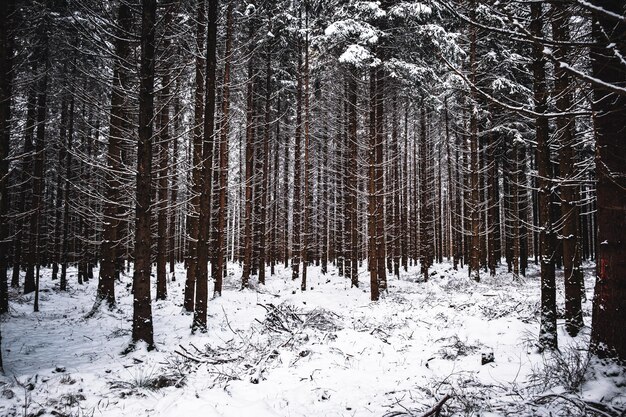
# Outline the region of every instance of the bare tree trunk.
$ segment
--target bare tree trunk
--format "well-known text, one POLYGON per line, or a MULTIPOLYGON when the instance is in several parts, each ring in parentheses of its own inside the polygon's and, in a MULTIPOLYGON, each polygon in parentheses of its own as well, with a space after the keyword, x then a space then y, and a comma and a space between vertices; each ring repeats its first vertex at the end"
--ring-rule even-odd
MULTIPOLYGON (((28 92, 23 153, 25 156, 21 163, 21 170, 20 183, 22 184, 20 188, 20 197, 17 208, 17 213, 21 215, 24 211, 27 203, 27 196, 32 186, 30 180, 33 162, 30 155, 33 153, 33 140, 36 112, 36 96, 35 91, 32 87, 28 92)), ((17 223, 16 227, 17 231, 14 241, 13 268, 12 272, 11 287, 15 288, 19 287, 20 266, 22 262, 22 258, 26 258, 22 254, 24 236, 27 232, 25 219, 20 218, 17 223)), ((64 150, 63 145, 60 150, 64 150)))
POLYGON ((165 15, 162 20, 163 29, 162 52, 165 56, 162 68, 163 74, 161 78, 160 109, 157 119, 158 132, 157 153, 158 162, 157 200, 156 205, 157 211, 157 242, 156 265, 157 269, 156 282, 156 300, 163 300, 167 298, 167 269, 168 247, 168 193, 169 149, 171 140, 170 129, 170 104, 171 100, 170 85, 171 81, 170 72, 171 61, 169 57, 171 53, 170 48, 170 42, 173 9, 176 3, 166 5, 165 15))
MULTIPOLYGON (((271 244, 270 253, 271 259, 270 272, 271 276, 275 275, 275 266, 278 261, 279 256, 278 251, 278 228, 280 223, 279 208, 278 202, 279 200, 279 182, 278 177, 280 160, 279 162, 280 148, 280 120, 281 116, 280 99, 281 101, 280 93, 277 93, 276 101, 277 105, 275 126, 276 126, 274 145, 273 181, 273 209, 271 234, 270 239, 271 244)), ((288 199, 285 194, 283 198, 288 199)))
POLYGON ((420 212, 420 242, 421 246, 420 255, 421 270, 424 282, 428 281, 429 273, 429 269, 432 265, 433 261, 433 231, 434 215, 433 211, 435 204, 433 204, 433 192, 432 188, 433 182, 431 160, 431 153, 429 149, 426 125, 426 111, 423 103, 420 112, 420 148, 419 152, 420 162, 420 182, 421 186, 420 193, 421 200, 419 208, 420 212))
MULTIPOLYGON (((541 314, 539 340, 540 349, 557 350, 556 305, 556 296, 554 255, 555 251, 554 232, 550 211, 551 203, 552 173, 550 161, 550 150, 548 140, 548 118, 539 116, 536 120, 537 168, 539 180, 539 206, 541 273, 541 314)), ((547 89, 545 73, 545 59, 542 54, 541 45, 533 45, 533 64, 535 112, 540 113, 547 111, 547 89)), ((532 3, 531 8, 531 32, 538 37, 542 37, 542 3, 532 3)))
POLYGON ((487 240, 487 263, 490 276, 495 276, 496 272, 496 248, 497 240, 495 236, 499 223, 496 221, 498 213, 498 204, 496 198, 496 191, 498 187, 497 172, 495 158, 496 144, 494 132, 490 132, 488 137, 489 141, 486 151, 486 159, 487 205, 487 220, 485 225, 487 240))
MULTIPOLYGON (((58 149, 58 164, 59 168, 57 171, 56 180, 55 207, 54 211, 55 217, 55 221, 53 241, 54 241, 53 254, 52 280, 56 280, 58 276, 60 260, 62 255, 61 245, 62 223, 63 191, 62 172, 61 168, 64 162, 66 149, 64 147, 67 140, 67 118, 68 108, 67 95, 64 95, 61 104, 61 113, 59 131, 59 138, 57 143, 58 149)), ((63 70, 67 70, 66 65, 63 70)))
POLYGON ((378 207, 377 188, 377 171, 376 167, 377 159, 377 145, 378 139, 377 124, 378 120, 377 115, 378 100, 381 100, 378 96, 380 91, 378 87, 377 70, 374 68, 370 68, 370 99, 369 120, 370 126, 368 155, 369 153, 368 197, 368 235, 369 239, 368 246, 368 266, 370 274, 370 289, 372 301, 376 301, 380 298, 379 274, 381 269, 384 273, 385 266, 383 261, 382 269, 378 265, 378 238, 377 234, 378 216, 383 214, 378 212, 383 207, 378 207))
POLYGON ((410 236, 410 229, 408 223, 409 197, 409 177, 410 179, 408 160, 409 151, 408 138, 408 105, 405 103, 404 120, 404 141, 403 164, 403 174, 401 192, 402 196, 401 219, 401 253, 402 265, 405 272, 408 272, 408 260, 410 236))
POLYGON ((135 267, 133 281, 133 315, 132 338, 133 343, 141 341, 145 342, 150 350, 154 348, 150 289, 152 236, 150 231, 152 210, 152 152, 154 105, 155 49, 156 16, 157 0, 142 0, 141 59, 140 66, 139 123, 139 137, 137 153, 136 223, 135 232, 135 267))
POLYGON ((396 277, 400 278, 401 247, 400 236, 403 231, 400 221, 401 221, 400 213, 401 209, 400 196, 401 198, 400 173, 400 155, 398 143, 398 114, 397 95, 394 91, 393 101, 392 118, 392 132, 391 157, 391 161, 393 196, 393 207, 392 230, 393 232, 391 237, 392 241, 391 245, 393 257, 393 273, 396 277))
MULTIPOLYGON (((15 8, 15 0, 3 1, 0 7, 0 15, 3 16, 0 23, 0 314, 8 312, 8 288, 7 281, 8 261, 7 257, 9 246, 8 237, 9 233, 7 216, 9 208, 9 198, 8 187, 9 165, 8 160, 11 131, 11 107, 13 72, 13 49, 12 18, 15 8)), ((2 372, 2 357, 0 351, 0 372, 2 372)))
MULTIPOLYGON (((47 29, 44 25, 42 37, 41 67, 44 72, 41 76, 38 88, 37 99, 37 123, 35 141, 35 154, 34 159, 32 204, 33 208, 30 220, 29 249, 29 256, 27 266, 27 275, 34 276, 34 286, 33 291, 35 291, 34 304, 34 312, 39 311, 39 288, 41 253, 42 253, 40 235, 41 227, 43 223, 43 196, 45 181, 44 177, 45 169, 45 142, 47 117, 47 98, 48 76, 50 65, 48 58, 49 54, 49 47, 47 33, 47 29)), ((23 292, 27 293, 26 283, 23 292)))
POLYGON ((294 167, 294 187, 292 217, 292 280, 296 280, 300 277, 301 241, 300 229, 301 215, 301 166, 302 114, 302 83, 302 53, 300 44, 298 42, 297 54, 298 54, 297 63, 296 115, 295 138, 294 167))
MULTIPOLYGON (((284 224, 283 237, 283 262, 286 269, 288 266, 290 257, 289 254, 289 235, 290 237, 289 228, 289 194, 290 160, 290 139, 289 135, 284 135, 285 139, 284 141, 283 170, 283 192, 284 196, 283 209, 283 220, 284 224)), ((280 118, 278 123, 280 126, 280 118)))
POLYGON ((181 132, 180 125, 181 111, 180 94, 180 78, 176 79, 176 96, 174 100, 174 125, 173 127, 174 137, 172 141, 172 162, 169 168, 171 184, 170 191, 170 202, 168 228, 168 253, 169 273, 172 282, 176 281, 175 268, 175 264, 180 258, 177 251, 180 247, 177 243, 180 239, 180 235, 177 228, 178 210, 177 206, 178 200, 178 190, 179 186, 178 171, 178 138, 181 132))
POLYGON ((357 135, 358 129, 357 120, 358 122, 357 105, 358 90, 357 79, 358 75, 354 69, 347 74, 348 94, 348 108, 347 163, 347 182, 346 186, 348 207, 346 221, 346 229, 349 233, 349 247, 348 251, 349 257, 350 271, 349 278, 353 287, 359 287, 358 275, 359 263, 358 218, 358 186, 357 181, 358 139, 357 135))
MULTIPOLYGON (((595 114, 594 121, 596 138, 597 200, 598 244, 597 249, 595 297, 594 301, 591 343, 592 351, 600 357, 615 357, 622 360, 626 360, 626 281, 626 199, 626 178, 624 166, 626 151, 624 143, 624 120, 626 120, 626 96, 610 94, 602 88, 595 85, 593 107, 595 114)), ((613 85, 623 87, 626 76, 626 71, 622 57, 626 55, 626 23, 622 20, 614 19, 601 12, 593 13, 592 33, 596 44, 591 50, 593 76, 613 85)), ((599 7, 619 15, 624 15, 623 1, 618 0, 603 1, 594 1, 599 7)))
MULTIPOLYGON (((583 278, 580 258, 578 220, 579 216, 578 203, 580 196, 578 192, 579 186, 569 182, 575 180, 575 168, 574 145, 575 121, 574 117, 562 116, 556 119, 557 132, 556 133, 560 148, 559 157, 561 184, 561 221, 563 225, 561 236, 564 273, 565 295, 565 308, 566 330, 574 338, 583 326, 582 305, 582 290, 583 278)), ((554 91, 558 111, 563 112, 571 111, 572 103, 572 85, 568 74, 563 68, 555 66, 554 72, 555 78, 554 91)), ((552 30, 555 41, 566 43, 570 41, 569 30, 569 15, 566 11, 552 5, 552 30)), ((568 51, 566 46, 557 46, 554 51, 556 60, 568 60, 568 51)))
POLYGON ((224 70, 222 106, 222 117, 220 133, 219 150, 219 181, 217 237, 216 241, 217 247, 217 256, 214 294, 217 296, 221 295, 222 289, 222 280, 225 273, 226 251, 226 232, 227 212, 228 208, 227 203, 228 169, 228 147, 230 120, 230 81, 233 27, 233 1, 229 0, 227 14, 227 26, 224 70))
POLYGON ((268 182, 269 168, 268 164, 269 156, 269 148, 271 121, 271 79, 272 75, 271 68, 271 48, 268 41, 266 57, 265 113, 263 144, 263 156, 261 164, 258 168, 262 173, 260 217, 259 222, 260 226, 259 269, 258 279, 260 284, 265 284, 265 280, 267 234, 267 220, 268 182))
POLYGON ((205 59, 203 55, 206 26, 205 0, 197 0, 196 47, 195 78, 194 113, 193 142, 192 147, 192 168, 190 209, 187 218, 187 231, 189 242, 187 261, 187 272, 185 286, 184 307, 187 312, 194 312, 195 302, 196 272, 197 267, 197 251, 199 235, 199 221, 202 168, 202 149, 204 106, 204 83, 205 59))
MULTIPOLYGON (((247 288, 249 284, 249 280, 251 273, 252 265, 253 213, 252 209, 253 199, 254 149, 255 134, 254 125, 255 114, 254 103, 254 70, 252 56, 250 55, 247 68, 248 74, 246 92, 246 134, 245 157, 245 185, 244 246, 244 255, 242 277, 242 288, 247 288)), ((254 28, 251 22, 249 38, 250 48, 250 53, 253 52, 253 44, 254 28)))
MULTIPOLYGON (((472 87, 470 105, 473 107, 470 110, 470 145, 471 163, 470 186, 470 198, 471 202, 469 203, 471 227, 471 241, 469 253, 469 274, 472 279, 476 281, 480 281, 480 229, 479 210, 480 198, 479 171, 478 128, 477 111, 473 108, 478 105, 477 101, 477 94, 474 87, 472 87)), ((477 30, 475 26, 470 26, 470 78, 472 85, 476 85, 477 79, 476 46, 477 42, 477 30)), ((470 4, 470 15, 474 20, 476 13, 476 5, 475 0, 472 0, 470 4)))
MULTIPOLYGON (((170 122, 169 107, 170 94, 169 89, 170 78, 167 73, 162 77, 161 104, 161 109, 158 116, 158 132, 157 156, 159 163, 158 167, 157 196, 157 201, 155 205, 157 209, 157 242, 156 265, 157 269, 156 282, 156 300, 163 300, 167 298, 167 272, 166 268, 167 256, 167 245, 168 241, 167 230, 168 174, 168 150, 170 141, 169 126, 170 122)), ((166 39, 163 43, 167 45, 168 41, 166 39)))
POLYGON ((65 163, 66 169, 64 185, 63 229, 63 235, 60 282, 60 290, 63 291, 67 290, 67 269, 69 261, 69 239, 70 223, 70 208, 69 204, 70 198, 70 186, 72 179, 72 153, 68 151, 72 148, 73 144, 74 124, 74 104, 75 100, 72 94, 69 108, 67 142, 65 156, 65 163))
POLYGON ((309 218, 310 190, 309 180, 310 170, 309 154, 310 140, 310 122, 309 118, 310 114, 309 103, 309 36, 308 32, 309 26, 309 13, 308 2, 305 6, 306 10, 305 44, 304 79, 304 179, 303 219, 302 240, 302 273, 301 290, 305 292, 307 283, 308 242, 309 236, 309 218))
POLYGON ((199 233, 197 248, 196 283, 196 295, 193 328, 197 330, 206 331, 208 292, 208 267, 209 255, 208 251, 210 235, 211 213, 211 205, 213 160, 215 101, 215 87, 217 32, 218 6, 218 0, 208 0, 207 27, 206 72, 205 79, 206 83, 204 115, 204 140, 202 152, 203 164, 201 183, 199 233))

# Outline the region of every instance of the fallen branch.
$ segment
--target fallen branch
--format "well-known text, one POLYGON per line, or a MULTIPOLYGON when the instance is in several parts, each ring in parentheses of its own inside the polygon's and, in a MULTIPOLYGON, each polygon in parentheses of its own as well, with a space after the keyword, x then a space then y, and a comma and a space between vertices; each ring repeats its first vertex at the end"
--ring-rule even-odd
POLYGON ((446 394, 438 403, 429 410, 420 416, 421 417, 428 417, 433 416, 437 417, 440 416, 440 413, 443 406, 448 400, 452 398, 451 394, 446 394))

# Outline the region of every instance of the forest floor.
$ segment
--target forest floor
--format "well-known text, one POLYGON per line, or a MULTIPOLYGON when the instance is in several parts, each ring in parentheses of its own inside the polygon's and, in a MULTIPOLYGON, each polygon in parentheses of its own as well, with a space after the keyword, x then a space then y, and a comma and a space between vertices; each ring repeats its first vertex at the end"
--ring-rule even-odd
MULTIPOLYGON (((11 290, 11 310, 2 324, 2 345, 6 376, 0 376, 0 416, 275 416, 421 416, 449 393, 452 397, 443 405, 443 415, 475 416, 531 416, 620 415, 626 404, 626 376, 621 368, 587 364, 588 327, 574 340, 566 334, 562 319, 558 325, 560 354, 539 354, 534 344, 538 336, 539 290, 538 269, 532 264, 526 278, 517 278, 501 269, 494 279, 485 274, 481 283, 469 282, 466 270, 455 271, 447 264, 435 266, 428 282, 422 282, 416 266, 402 272, 401 279, 390 278, 388 291, 379 302, 369 302, 368 275, 361 270, 361 289, 354 288, 334 270, 323 276, 318 267, 309 267, 307 292, 299 291, 300 283, 291 281, 291 269, 278 268, 276 276, 268 276, 267 285, 239 291, 240 267, 231 264, 222 297, 209 301, 208 333, 190 334, 191 315, 184 313, 182 306, 185 270, 177 264, 176 280, 168 283, 168 300, 153 302, 154 330, 157 351, 149 352, 140 347, 129 353, 123 353, 129 345, 132 321, 131 275, 126 275, 116 286, 118 305, 112 312, 103 307, 87 319, 93 307, 97 281, 76 285, 75 270, 70 270, 70 291, 61 293, 44 268, 40 301, 41 312, 32 313, 32 295, 24 296, 11 290)), ((592 265, 585 268, 587 301, 592 299, 593 285, 592 265)), ((585 324, 590 325, 591 301, 584 303, 585 324)), ((559 287, 559 305, 564 299, 559 287)))

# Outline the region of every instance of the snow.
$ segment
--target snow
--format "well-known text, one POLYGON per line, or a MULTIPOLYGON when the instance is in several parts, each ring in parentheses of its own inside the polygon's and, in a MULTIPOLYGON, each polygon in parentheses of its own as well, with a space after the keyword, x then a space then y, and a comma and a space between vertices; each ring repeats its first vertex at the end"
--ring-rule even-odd
POLYGON ((359 40, 359 42, 367 44, 374 44, 378 42, 378 32, 376 28, 367 23, 352 19, 339 20, 341 21, 334 22, 325 29, 324 33, 327 38, 335 39, 335 41, 339 41, 351 38, 355 38, 359 40))
POLYGON ((420 18, 432 15, 432 8, 428 5, 419 2, 413 3, 405 2, 401 2, 391 7, 390 11, 390 15, 402 18, 410 18, 408 17, 420 18))
POLYGON ((364 47, 360 45, 356 44, 351 44, 346 50, 338 59, 340 63, 356 65, 357 67, 364 66, 365 62, 370 61, 373 57, 370 51, 364 47))
MULTIPOLYGON (((318 267, 309 267, 307 292, 299 291, 300 283, 291 281, 291 269, 277 268, 277 276, 269 276, 265 286, 239 291, 240 266, 231 264, 222 297, 209 301, 208 333, 190 334, 191 315, 184 313, 182 306, 185 270, 177 264, 175 281, 168 283, 168 300, 153 302, 156 351, 149 352, 142 346, 127 354, 122 354, 130 342, 132 309, 131 276, 126 274, 116 286, 118 307, 112 311, 102 308, 90 318, 85 318, 92 308, 97 283, 95 279, 81 286, 74 284, 67 293, 60 293, 47 268, 43 270, 40 313, 32 313, 32 297, 11 292, 11 312, 2 325, 5 377, 0 377, 0 416, 42 415, 163 416, 313 416, 381 416, 392 411, 427 410, 446 394, 454 395, 444 406, 448 415, 466 415, 472 409, 493 417, 507 412, 524 410, 531 415, 562 415, 549 404, 532 401, 543 393, 565 393, 565 389, 536 382, 550 362, 533 347, 539 330, 539 282, 537 268, 531 264, 529 276, 522 280, 500 268, 496 277, 481 276, 482 283, 469 281, 466 270, 454 271, 449 264, 435 266, 427 283, 421 282, 418 265, 401 274, 401 280, 389 277, 389 290, 379 302, 370 302, 366 270, 359 271, 362 288, 350 288, 350 283, 333 269, 323 276, 318 267), (481 365, 481 355, 494 355, 494 362, 481 365), (157 387, 160 376, 168 383, 157 387)), ((623 408, 626 394, 614 381, 625 376, 617 370, 607 370, 616 378, 605 378, 600 375, 587 382, 580 394, 583 399, 623 408)), ((568 337, 559 319, 559 344, 565 353, 588 343, 588 328, 576 340, 568 337)), ((586 265, 587 300, 592 300, 593 265, 586 265)), ((584 305, 585 323, 589 325, 591 301, 584 305)), ((70 269, 70 282, 76 281, 76 269, 70 269)), ((561 288, 558 301, 564 302, 561 288)))

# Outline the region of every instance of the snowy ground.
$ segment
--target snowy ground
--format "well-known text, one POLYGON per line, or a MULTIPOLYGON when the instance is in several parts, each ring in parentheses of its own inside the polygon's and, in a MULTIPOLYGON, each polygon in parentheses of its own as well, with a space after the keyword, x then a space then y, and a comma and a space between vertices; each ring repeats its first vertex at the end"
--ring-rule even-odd
MULTIPOLYGON (((391 279, 388 293, 377 304, 369 301, 369 290, 350 288, 349 282, 333 273, 321 275, 318 267, 309 267, 309 288, 305 293, 290 279, 291 270, 279 269, 263 288, 239 291, 240 268, 231 264, 223 296, 209 302, 209 332, 190 335, 191 316, 182 311, 185 270, 178 266, 175 281, 168 284, 169 300, 153 302, 156 353, 140 349, 122 355, 129 344, 132 312, 129 275, 116 288, 119 307, 113 311, 103 309, 90 318, 84 318, 92 308, 97 281, 81 286, 75 284, 75 270, 71 270, 71 290, 61 294, 44 269, 39 313, 32 313, 32 297, 11 293, 11 311, 2 324, 3 349, 6 377, 0 377, 0 416, 44 415, 79 416, 365 416, 421 415, 447 394, 453 395, 443 409, 443 415, 530 415, 613 415, 626 404, 626 379, 620 369, 601 369, 611 377, 597 377, 599 371, 587 370, 588 381, 578 388, 576 379, 584 365, 588 328, 576 339, 569 338, 559 320, 559 338, 562 354, 553 359, 537 354, 534 344, 538 331, 539 282, 535 268, 524 281, 502 271, 494 278, 484 278, 480 284, 468 281, 465 270, 457 272, 440 264, 427 283, 419 282, 417 267, 402 273, 401 280, 391 279), (492 354, 495 361, 482 365, 482 358, 492 354)), ((586 270, 587 298, 592 299, 591 269, 586 270)), ((585 322, 590 325, 591 302, 584 306, 585 322)), ((367 277, 363 270, 360 281, 365 289, 367 277)))

